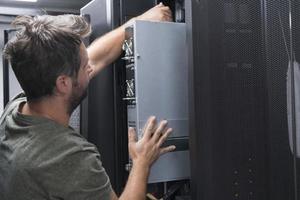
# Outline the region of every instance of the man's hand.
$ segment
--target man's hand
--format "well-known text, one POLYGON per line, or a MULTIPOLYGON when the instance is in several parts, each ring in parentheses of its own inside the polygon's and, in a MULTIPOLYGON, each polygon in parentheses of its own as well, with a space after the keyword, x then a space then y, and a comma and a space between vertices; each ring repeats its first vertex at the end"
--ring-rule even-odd
POLYGON ((161 3, 160 4, 152 8, 143 14, 137 17, 136 19, 139 20, 156 21, 172 21, 172 13, 169 7, 165 6, 161 3))
POLYGON ((172 21, 172 14, 169 7, 165 6, 161 3, 147 11, 143 14, 130 20, 124 25, 96 40, 88 47, 88 51, 89 63, 92 70, 90 74, 90 79, 92 78, 107 66, 108 66, 117 59, 120 55, 122 51, 122 46, 124 41, 125 35, 125 28, 136 20, 165 21, 172 21))
POLYGON ((136 134, 134 128, 129 128, 129 152, 130 156, 133 161, 133 164, 141 165, 146 168, 150 168, 151 165, 156 161, 159 156, 163 154, 175 150, 175 145, 162 148, 162 145, 170 134, 171 134, 172 130, 171 128, 167 128, 167 120, 162 120, 157 128, 156 123, 155 117, 150 117, 147 122, 144 128, 144 133, 142 138, 138 141, 136 141, 136 134))

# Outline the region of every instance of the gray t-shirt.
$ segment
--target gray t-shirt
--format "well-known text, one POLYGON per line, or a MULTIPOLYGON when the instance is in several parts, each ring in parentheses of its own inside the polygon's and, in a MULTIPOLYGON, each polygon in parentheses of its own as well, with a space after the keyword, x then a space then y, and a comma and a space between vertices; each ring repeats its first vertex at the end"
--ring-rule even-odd
POLYGON ((100 155, 96 147, 90 143, 78 133, 55 122, 45 118, 29 116, 25 116, 18 112, 18 108, 21 103, 27 101, 24 97, 13 100, 7 107, 0 119, 0 200, 43 200, 47 199, 56 200, 105 200, 109 198, 112 191, 109 179, 103 167, 100 159, 100 155))

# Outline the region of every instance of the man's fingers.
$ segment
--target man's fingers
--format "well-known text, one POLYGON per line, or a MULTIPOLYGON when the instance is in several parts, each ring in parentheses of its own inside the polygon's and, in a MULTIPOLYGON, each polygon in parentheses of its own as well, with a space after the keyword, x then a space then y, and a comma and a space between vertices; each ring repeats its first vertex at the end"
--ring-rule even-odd
POLYGON ((160 151, 160 155, 162 155, 169 152, 174 151, 176 148, 176 146, 174 145, 170 146, 169 146, 161 149, 160 151))
POLYGON ((172 15, 172 12, 170 8, 166 6, 161 8, 160 8, 163 13, 168 15, 172 15))
POLYGON ((144 134, 149 124, 150 120, 151 117, 155 117, 153 116, 151 116, 147 121, 143 128, 142 134, 143 133, 144 134))
POLYGON ((129 143, 135 143, 136 141, 136 133, 134 129, 135 128, 129 127, 128 132, 128 139, 129 143))
POLYGON ((165 5, 161 2, 155 7, 161 7, 165 5))
POLYGON ((163 12, 164 20, 168 21, 172 21, 173 19, 172 13, 169 8, 167 7, 169 9, 164 10, 163 12))
POLYGON ((166 16, 164 19, 164 21, 168 22, 172 22, 173 21, 173 17, 169 16, 166 16))
POLYGON ((168 21, 173 20, 173 18, 172 14, 164 13, 163 18, 165 20, 170 20, 168 21))
POLYGON ((164 15, 168 17, 172 17, 172 13, 170 12, 164 12, 164 15))
POLYGON ((164 6, 160 8, 164 11, 169 11, 167 12, 171 13, 171 10, 168 6, 164 6))
POLYGON ((174 130, 172 128, 168 128, 166 132, 160 137, 158 143, 157 144, 159 147, 162 146, 162 145, 166 140, 172 132, 174 130))
POLYGON ((162 120, 164 121, 161 121, 153 136, 153 140, 156 142, 158 141, 160 137, 164 134, 164 129, 165 131, 168 122, 166 120, 162 120))
POLYGON ((151 138, 152 135, 155 131, 156 122, 156 118, 153 116, 149 118, 147 124, 147 126, 145 128, 144 137, 148 138, 147 139, 151 138))

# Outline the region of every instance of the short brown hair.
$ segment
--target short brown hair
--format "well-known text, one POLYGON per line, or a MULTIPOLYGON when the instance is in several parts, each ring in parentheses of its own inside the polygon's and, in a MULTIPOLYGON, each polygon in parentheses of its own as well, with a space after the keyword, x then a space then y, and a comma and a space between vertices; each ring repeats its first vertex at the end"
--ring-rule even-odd
POLYGON ((83 17, 74 15, 66 15, 54 16, 45 15, 36 17, 26 16, 19 16, 11 23, 18 28, 16 36, 8 42, 4 48, 4 56, 8 59, 19 82, 26 95, 28 100, 37 100, 45 96, 52 95, 56 84, 56 80, 59 75, 64 74, 76 78, 80 67, 80 46, 82 42, 82 38, 91 33, 91 26, 85 21, 83 17))

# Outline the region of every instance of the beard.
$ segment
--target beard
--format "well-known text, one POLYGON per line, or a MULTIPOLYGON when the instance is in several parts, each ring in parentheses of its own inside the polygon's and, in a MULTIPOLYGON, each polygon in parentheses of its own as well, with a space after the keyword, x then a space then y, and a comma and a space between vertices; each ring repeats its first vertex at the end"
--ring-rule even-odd
POLYGON ((74 89, 73 90, 69 100, 68 113, 71 117, 71 115, 76 108, 80 105, 82 101, 86 98, 87 94, 87 85, 85 88, 79 87, 81 86, 77 83, 74 83, 73 86, 74 89))

